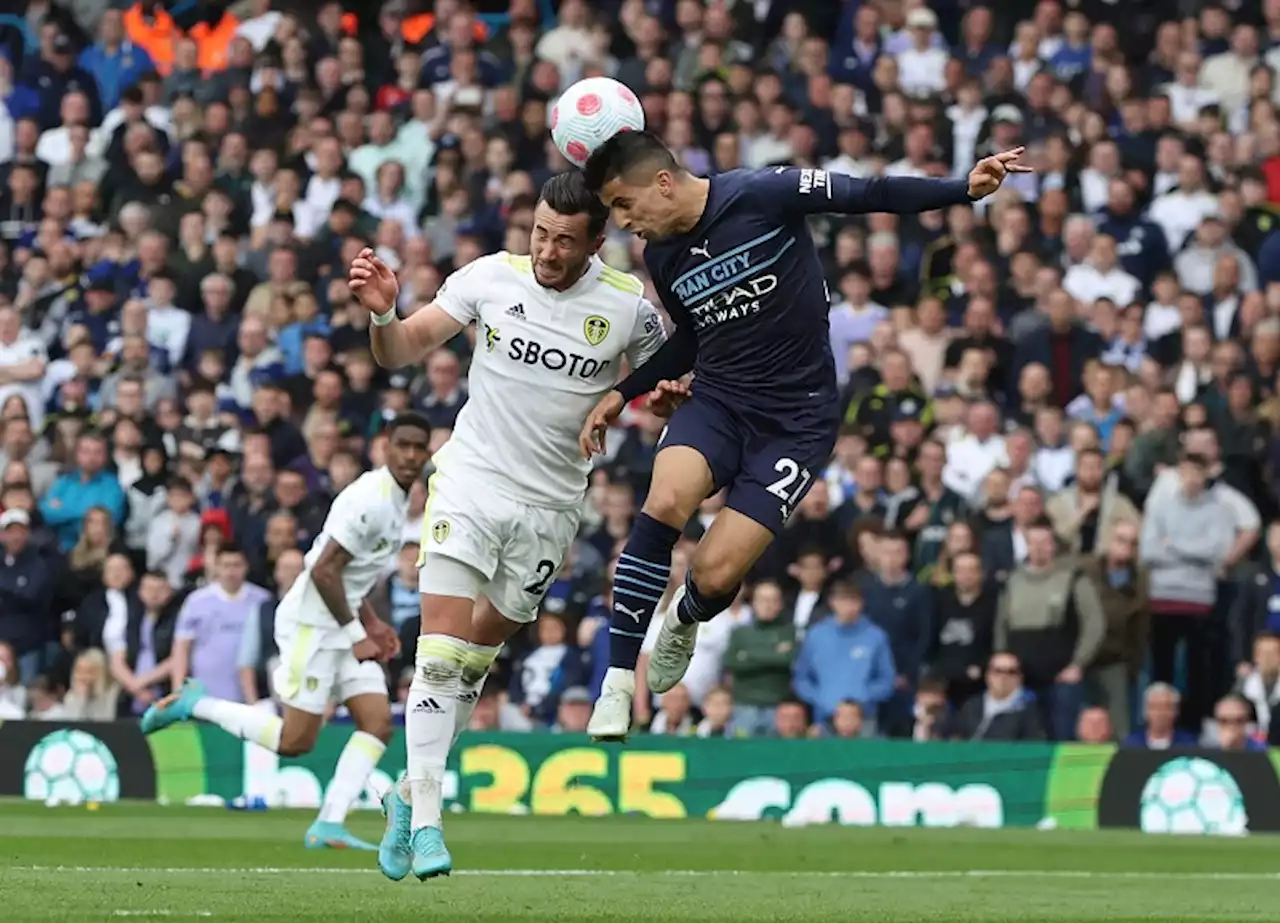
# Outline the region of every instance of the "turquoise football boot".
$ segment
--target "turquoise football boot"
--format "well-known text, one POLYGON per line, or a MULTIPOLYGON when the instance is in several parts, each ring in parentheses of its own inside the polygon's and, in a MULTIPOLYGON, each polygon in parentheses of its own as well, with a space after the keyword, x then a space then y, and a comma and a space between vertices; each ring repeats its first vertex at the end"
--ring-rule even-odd
POLYGON ((386 877, 394 881, 400 881, 408 875, 412 867, 411 836, 412 807, 401 798, 396 785, 393 785, 382 798, 383 811, 386 819, 386 827, 378 851, 378 866, 386 877))
POLYGON ((412 865, 413 874, 420 880, 450 875, 452 868, 451 856, 444 843, 441 829, 434 827, 423 827, 414 832, 411 839, 412 865))
POLYGON ((304 839, 304 846, 308 849, 349 849, 361 851, 376 851, 377 847, 350 834, 342 824, 317 820, 309 828, 304 839))
POLYGON ((196 680, 187 680, 180 690, 162 699, 149 707, 141 718, 140 729, 145 734, 151 734, 168 727, 174 723, 192 720, 194 705, 206 695, 204 685, 196 680))

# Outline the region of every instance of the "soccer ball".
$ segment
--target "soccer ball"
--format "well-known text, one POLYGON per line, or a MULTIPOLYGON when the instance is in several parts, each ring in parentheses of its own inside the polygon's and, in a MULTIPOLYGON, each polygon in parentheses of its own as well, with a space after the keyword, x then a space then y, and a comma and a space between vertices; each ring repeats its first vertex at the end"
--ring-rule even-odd
POLYGON ((1164 764, 1149 778, 1141 794, 1140 826, 1144 832, 1163 833, 1242 835, 1247 832, 1247 818, 1241 789, 1229 771, 1212 761, 1199 757, 1179 757, 1164 764))
POLYGON ((101 740, 81 730, 61 729, 47 735, 37 742, 28 755, 24 768, 24 798, 54 803, 110 802, 118 800, 120 792, 118 765, 112 752, 101 740))
POLYGON ((593 152, 611 138, 623 131, 642 131, 645 126, 644 111, 636 94, 624 84, 607 77, 593 77, 578 81, 567 89, 552 107, 549 118, 551 135, 556 146, 566 159, 579 168, 583 167, 593 152))

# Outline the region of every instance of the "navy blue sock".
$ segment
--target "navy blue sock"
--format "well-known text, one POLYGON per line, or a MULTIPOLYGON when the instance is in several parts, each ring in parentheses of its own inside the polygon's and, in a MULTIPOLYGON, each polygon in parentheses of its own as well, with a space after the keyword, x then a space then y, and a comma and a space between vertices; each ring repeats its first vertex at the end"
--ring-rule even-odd
POLYGON ((618 560, 614 581, 610 634, 610 666, 635 670, 643 641, 655 610, 665 591, 669 576, 672 551, 682 531, 667 525, 642 512, 636 519, 626 545, 618 560))
POLYGON ((732 604, 738 593, 738 587, 726 594, 713 597, 703 594, 697 587, 693 579, 691 568, 686 575, 685 584, 686 591, 677 608, 677 618, 686 625, 709 621, 732 604))

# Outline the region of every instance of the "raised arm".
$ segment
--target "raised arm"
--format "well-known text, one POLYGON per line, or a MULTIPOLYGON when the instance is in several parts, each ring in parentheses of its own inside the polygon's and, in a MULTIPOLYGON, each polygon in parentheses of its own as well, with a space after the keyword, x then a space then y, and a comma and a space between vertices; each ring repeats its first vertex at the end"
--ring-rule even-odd
POLYGON ((979 160, 967 178, 880 177, 861 179, 822 170, 782 167, 760 172, 760 179, 752 184, 754 190, 776 206, 793 213, 806 214, 852 214, 875 213, 917 214, 960 204, 969 204, 995 192, 1009 173, 1031 172, 1031 168, 1018 162, 1023 147, 979 160))
POLYGON ((455 336, 466 325, 435 302, 425 305, 403 321, 399 318, 396 310, 399 288, 394 272, 367 247, 353 262, 349 272, 348 286, 356 300, 371 311, 370 338, 373 355, 380 366, 389 369, 397 369, 417 363, 430 351, 455 336))

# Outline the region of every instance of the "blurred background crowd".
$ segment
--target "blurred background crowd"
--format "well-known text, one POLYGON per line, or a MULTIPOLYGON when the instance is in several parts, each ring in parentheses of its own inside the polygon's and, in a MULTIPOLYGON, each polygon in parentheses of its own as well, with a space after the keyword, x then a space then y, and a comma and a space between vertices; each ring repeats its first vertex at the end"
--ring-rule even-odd
MULTIPOLYGON (((199 676, 216 696, 269 706, 273 603, 291 583, 335 493, 382 457, 380 426, 409 407, 427 414, 438 449, 467 398, 468 333, 414 367, 385 373, 368 353, 367 314, 352 306, 345 267, 368 244, 400 274, 403 314, 430 300, 449 272, 495 249, 526 253, 536 189, 566 165, 547 139, 547 109, 560 90, 581 76, 613 75, 640 93, 650 125, 695 174, 790 163, 863 177, 962 175, 983 154, 1024 144, 1037 173, 1013 176, 990 201, 919 216, 826 217, 814 221, 832 297, 830 335, 846 398, 845 426, 829 466, 731 609, 703 627, 687 682, 657 701, 638 697, 638 720, 662 734, 1073 740, 1263 748, 1280 698, 1280 428, 1280 2, 859 0, 513 0, 503 3, 34 0, 0 29, 0 717, 104 719, 135 714, 185 676, 199 676)), ((632 407, 591 482, 580 539, 548 594, 542 619, 508 648, 476 714, 476 728, 583 730, 606 665, 609 570, 644 494, 662 421, 632 407)), ((415 487, 403 554, 374 599, 412 652, 417 626, 415 556, 426 486, 415 487)), ((602 254, 614 266, 643 273, 639 242, 613 233, 602 254)), ((711 497, 677 549, 672 587, 720 501, 711 497)), ((393 700, 408 691, 404 663, 387 666, 393 700)))

